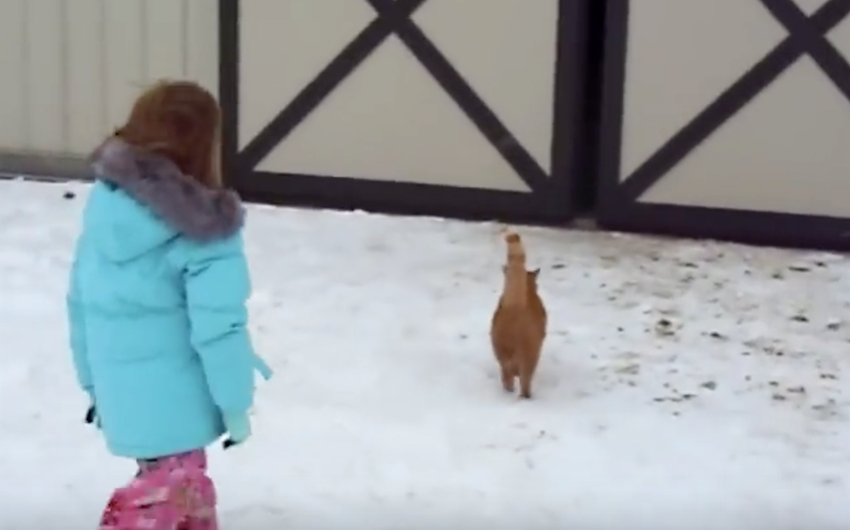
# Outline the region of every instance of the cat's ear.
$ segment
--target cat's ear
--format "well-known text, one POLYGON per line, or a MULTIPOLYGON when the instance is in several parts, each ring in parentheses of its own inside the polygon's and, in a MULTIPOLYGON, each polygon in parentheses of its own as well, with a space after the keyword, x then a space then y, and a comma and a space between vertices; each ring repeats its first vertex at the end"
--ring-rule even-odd
POLYGON ((538 268, 530 272, 532 273, 533 278, 537 279, 541 270, 542 269, 538 268))

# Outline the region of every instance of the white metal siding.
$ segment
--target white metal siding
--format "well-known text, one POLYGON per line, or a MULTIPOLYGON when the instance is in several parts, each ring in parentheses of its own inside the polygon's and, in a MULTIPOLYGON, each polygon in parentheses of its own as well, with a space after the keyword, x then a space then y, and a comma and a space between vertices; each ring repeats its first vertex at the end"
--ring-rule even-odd
POLYGON ((215 92, 218 84, 217 1, 204 0, 0 0, 0 151, 25 153, 36 152, 69 155, 85 155, 112 129, 124 120, 132 102, 146 84, 163 77, 194 79, 215 92))

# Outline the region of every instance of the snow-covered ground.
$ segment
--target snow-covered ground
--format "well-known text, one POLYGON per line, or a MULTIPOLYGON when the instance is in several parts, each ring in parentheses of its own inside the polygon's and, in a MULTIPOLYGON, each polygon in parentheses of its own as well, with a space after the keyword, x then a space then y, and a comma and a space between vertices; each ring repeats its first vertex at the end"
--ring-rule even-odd
MULTIPOLYGON (((491 529, 707 529, 766 528, 791 530, 847 528, 850 517, 850 321, 850 260, 842 256, 607 234, 533 228, 522 229, 533 265, 542 267, 541 288, 550 312, 550 331, 533 401, 521 402, 501 390, 488 340, 489 319, 500 287, 503 252, 499 225, 251 206, 247 236, 256 289, 251 306, 256 346, 276 369, 276 378, 259 386, 254 438, 236 451, 211 450, 223 528, 418 530, 473 525, 491 529)), ((108 494, 134 471, 133 463, 108 456, 96 431, 81 422, 87 400, 75 385, 66 339, 64 296, 67 269, 86 186, 0 181, 0 529, 93 529, 108 494)))

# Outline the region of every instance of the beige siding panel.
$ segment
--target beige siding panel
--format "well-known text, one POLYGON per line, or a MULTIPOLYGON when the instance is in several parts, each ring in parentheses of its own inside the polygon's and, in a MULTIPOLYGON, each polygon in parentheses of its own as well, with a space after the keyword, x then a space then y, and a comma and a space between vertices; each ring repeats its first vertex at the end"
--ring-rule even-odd
POLYGON ((19 153, 46 152, 65 155, 86 155, 107 134, 124 121, 133 101, 145 86, 159 78, 190 78, 217 92, 218 51, 217 2, 207 0, 0 0, 0 7, 0 86, 0 151, 19 153))
POLYGON ((185 30, 184 21, 186 1, 182 0, 144 0, 145 18, 146 25, 142 28, 145 47, 145 54, 147 58, 145 75, 148 82, 161 78, 177 79, 185 77, 186 73, 185 48, 184 43, 185 30))
POLYGON ((185 76, 201 84, 214 93, 218 93, 219 74, 218 49, 218 9, 217 2, 206 0, 183 0, 185 4, 186 19, 184 23, 185 30, 184 42, 187 49, 185 53, 186 61, 186 69, 185 76))
POLYGON ((28 93, 26 107, 29 135, 27 150, 41 151, 58 153, 66 150, 67 140, 65 113, 65 80, 67 68, 64 44, 64 0, 40 0, 26 2, 25 38, 22 44, 27 50, 26 88, 28 93))
POLYGON ((29 0, 1 0, 0 5, 0 72, 4 72, 0 78, 0 150, 22 150, 26 148, 29 136, 27 128, 26 50, 23 44, 26 40, 26 5, 29 0))
POLYGON ((107 89, 107 121, 110 127, 118 126, 125 120, 128 110, 147 80, 147 54, 144 48, 145 20, 144 0, 122 0, 118 2, 108 1, 104 2, 105 10, 107 65, 106 81, 107 89))
POLYGON ((106 63, 106 35, 104 21, 103 0, 74 0, 74 9, 67 9, 67 54, 68 62, 66 95, 69 138, 68 152, 76 154, 88 153, 102 139, 109 127, 107 108, 106 63))

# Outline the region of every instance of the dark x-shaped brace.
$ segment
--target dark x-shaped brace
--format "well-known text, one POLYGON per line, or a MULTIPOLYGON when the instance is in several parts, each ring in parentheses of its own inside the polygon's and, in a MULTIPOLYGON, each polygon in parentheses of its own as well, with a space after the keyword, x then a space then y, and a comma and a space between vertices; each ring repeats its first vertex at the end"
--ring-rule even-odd
POLYGON ((789 35, 749 71, 725 91, 632 173, 619 188, 622 197, 628 200, 636 200, 690 153, 695 148, 745 106, 801 57, 808 54, 850 102, 850 64, 830 42, 825 35, 839 24, 850 12, 850 0, 830 0, 809 18, 792 0, 760 0, 770 12, 788 31, 789 35))
POLYGON ((284 139, 388 37, 395 33, 413 54, 530 188, 537 192, 547 190, 551 181, 544 170, 510 132, 494 113, 481 99, 445 57, 411 19, 412 14, 427 0, 366 0, 379 15, 347 45, 304 89, 253 138, 237 156, 236 164, 243 169, 253 169, 284 139))

